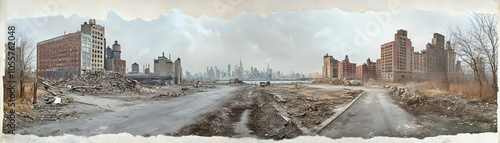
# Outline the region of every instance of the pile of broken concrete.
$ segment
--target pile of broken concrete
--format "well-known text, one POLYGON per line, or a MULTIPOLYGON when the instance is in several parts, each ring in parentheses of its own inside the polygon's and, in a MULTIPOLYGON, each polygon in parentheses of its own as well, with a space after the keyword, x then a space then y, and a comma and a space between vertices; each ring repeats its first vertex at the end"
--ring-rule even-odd
POLYGON ((75 92, 79 92, 88 94, 99 95, 111 94, 120 93, 126 93, 130 94, 137 93, 143 93, 143 88, 141 84, 135 80, 127 78, 127 77, 119 73, 111 71, 107 71, 103 73, 83 73, 85 74, 75 76, 68 80, 63 82, 62 86, 63 85, 70 91, 75 92))
POLYGON ((323 84, 338 85, 343 85, 344 83, 344 81, 340 79, 336 78, 328 78, 324 79, 315 79, 317 80, 310 82, 313 84, 323 84))
POLYGON ((228 82, 228 84, 245 84, 243 81, 237 78, 233 79, 230 79, 228 82))

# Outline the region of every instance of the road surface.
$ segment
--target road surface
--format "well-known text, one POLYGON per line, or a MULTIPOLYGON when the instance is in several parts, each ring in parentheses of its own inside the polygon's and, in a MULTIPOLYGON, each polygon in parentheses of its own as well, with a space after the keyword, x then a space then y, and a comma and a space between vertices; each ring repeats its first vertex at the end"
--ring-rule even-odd
POLYGON ((206 91, 171 99, 164 101, 144 101, 144 103, 121 107, 113 111, 100 113, 94 116, 84 118, 73 121, 69 121, 51 122, 45 125, 29 127, 18 131, 42 136, 53 135, 72 134, 80 136, 91 136, 101 134, 116 134, 125 132, 134 135, 156 135, 175 132, 184 126, 195 123, 201 119, 202 115, 213 111, 225 104, 234 97, 233 93, 243 86, 217 86, 219 87, 206 91))
POLYGON ((343 88, 354 89, 361 89, 367 92, 361 97, 348 109, 321 132, 320 135, 333 138, 350 137, 354 137, 371 138, 375 136, 406 137, 418 136, 420 126, 416 124, 416 118, 398 106, 388 94, 386 90, 382 89, 366 87, 333 86, 323 85, 310 85, 311 87, 327 89, 343 88))

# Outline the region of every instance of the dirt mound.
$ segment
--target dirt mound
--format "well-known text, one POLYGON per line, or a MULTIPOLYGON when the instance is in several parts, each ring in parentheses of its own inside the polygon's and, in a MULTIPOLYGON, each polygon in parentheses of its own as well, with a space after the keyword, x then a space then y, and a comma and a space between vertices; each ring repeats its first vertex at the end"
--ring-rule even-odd
POLYGON ((456 95, 450 94, 429 96, 425 96, 420 93, 414 89, 409 90, 405 88, 391 87, 389 89, 390 94, 398 103, 402 107, 406 110, 413 114, 417 116, 428 115, 432 114, 444 117, 450 117, 459 118, 460 122, 465 123, 475 122, 478 123, 486 123, 490 125, 489 130, 492 131, 496 131, 497 117, 496 110, 498 105, 494 104, 484 103, 466 100, 456 95))
POLYGON ((134 80, 130 79, 119 73, 110 71, 107 71, 103 73, 97 73, 93 74, 89 73, 83 73, 85 74, 75 76, 67 80, 62 83, 63 86, 69 89, 69 91, 87 93, 89 94, 100 95, 118 93, 139 93, 143 92, 142 85, 138 82, 134 80))

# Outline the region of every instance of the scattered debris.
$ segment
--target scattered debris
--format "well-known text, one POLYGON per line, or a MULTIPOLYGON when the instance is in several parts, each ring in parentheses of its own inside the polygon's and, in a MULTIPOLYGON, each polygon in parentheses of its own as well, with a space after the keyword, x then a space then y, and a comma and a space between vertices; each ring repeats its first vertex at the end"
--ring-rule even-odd
POLYGON ((342 98, 354 99, 356 97, 361 93, 364 91, 362 90, 348 90, 350 91, 346 92, 342 98))
POLYGON ((313 84, 323 84, 338 85, 343 85, 344 83, 344 81, 340 79, 336 78, 328 78, 324 79, 315 79, 317 80, 310 82, 313 84))
POLYGON ((100 72, 93 74, 87 72, 81 75, 75 76, 68 80, 63 82, 64 87, 71 87, 69 91, 80 92, 89 94, 100 95, 118 93, 143 93, 143 88, 140 83, 132 79, 130 79, 123 75, 119 73, 111 71, 107 71, 105 73, 100 72))
POLYGON ((456 95, 452 94, 439 95, 427 96, 423 95, 415 89, 387 86, 385 86, 389 91, 390 94, 401 107, 411 113, 417 116, 429 116, 436 115, 442 117, 451 117, 459 119, 456 124, 479 123, 486 123, 489 127, 484 132, 497 132, 497 114, 496 116, 497 104, 492 104, 474 101, 468 101, 456 95))
POLYGON ((237 78, 233 79, 230 79, 228 82, 228 84, 245 84, 243 81, 237 78))
POLYGON ((349 86, 361 86, 362 84, 361 80, 346 80, 345 82, 344 80, 344 85, 349 86))
POLYGON ((306 106, 307 106, 309 111, 318 111, 315 106, 307 104, 306 106))

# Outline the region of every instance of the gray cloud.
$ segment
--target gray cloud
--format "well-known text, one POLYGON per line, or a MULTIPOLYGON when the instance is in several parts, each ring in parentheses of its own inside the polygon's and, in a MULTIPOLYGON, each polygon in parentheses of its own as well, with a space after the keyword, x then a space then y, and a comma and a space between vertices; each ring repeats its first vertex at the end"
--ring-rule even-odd
MULTIPOLYGON (((113 11, 108 12, 108 18, 96 22, 106 26, 106 37, 109 44, 117 39, 122 46, 122 58, 127 60, 127 69, 130 70, 132 62, 138 62, 141 66, 147 63, 152 64, 154 59, 163 53, 172 54, 172 58, 182 58, 184 71, 197 72, 204 72, 207 66, 217 66, 225 70, 228 63, 233 66, 242 60, 245 68, 248 69, 252 66, 262 69, 270 63, 271 68, 288 73, 292 71, 306 73, 321 72, 322 56, 327 53, 331 54, 337 59, 342 60, 347 53, 352 61, 361 64, 368 58, 374 60, 380 57, 380 45, 392 41, 397 29, 406 29, 416 50, 424 49, 426 43, 431 42, 432 33, 445 31, 448 25, 464 25, 469 14, 453 15, 447 12, 424 11, 413 9, 398 12, 384 13, 375 12, 351 13, 336 9, 329 10, 304 10, 266 15, 262 16, 244 13, 232 18, 228 21, 213 17, 202 17, 198 19, 183 14, 177 10, 173 10, 170 15, 160 15, 155 19, 148 21, 140 19, 125 21, 113 11), (389 20, 385 20, 389 16, 389 20)), ((7 25, 15 24, 22 28, 32 21, 39 21, 46 20, 48 24, 39 24, 36 32, 31 32, 35 40, 40 41, 58 36, 66 32, 76 32, 85 21, 90 18, 73 15, 69 17, 54 16, 30 19, 14 19, 7 21, 7 25)))

